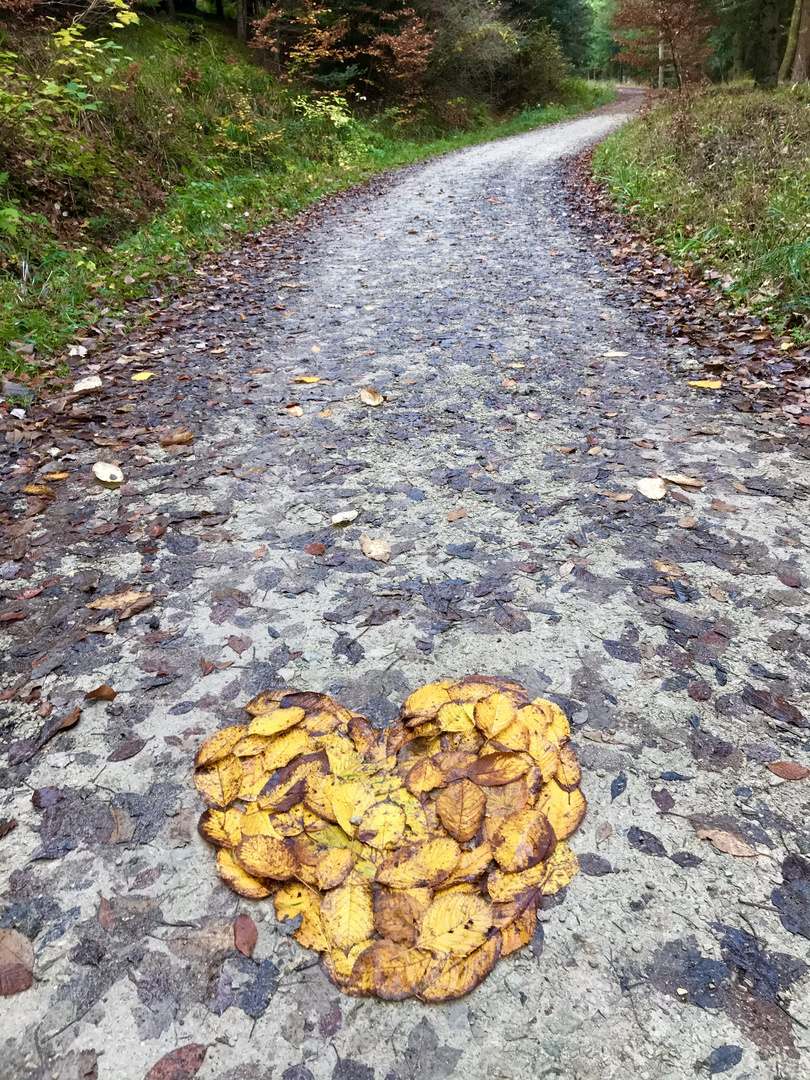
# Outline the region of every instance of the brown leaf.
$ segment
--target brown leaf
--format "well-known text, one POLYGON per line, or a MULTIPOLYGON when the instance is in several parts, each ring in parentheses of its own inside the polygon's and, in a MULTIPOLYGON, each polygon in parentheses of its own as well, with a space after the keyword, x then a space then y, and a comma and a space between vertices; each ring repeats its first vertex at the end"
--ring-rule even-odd
POLYGON ((145 1080, 189 1080, 196 1075, 203 1063, 207 1052, 207 1046, 203 1044, 188 1044, 167 1053, 155 1064, 146 1075, 145 1080))
POLYGON ((326 549, 325 544, 318 542, 312 542, 314 543, 307 544, 304 549, 306 553, 311 555, 320 556, 324 554, 326 549))
POLYGON ((369 406, 376 407, 382 405, 385 399, 373 386, 368 386, 360 389, 360 398, 363 403, 369 406))
POLYGON ((200 659, 200 666, 204 677, 213 673, 216 669, 216 664, 202 657, 200 659))
POLYGON ((4 837, 14 830, 17 826, 18 822, 16 818, 12 817, 7 819, 6 818, 0 819, 0 838, 4 837))
POLYGON ((461 508, 456 510, 450 511, 447 515, 447 521, 452 522, 463 519, 467 516, 467 512, 466 508, 461 508))
POLYGON ((130 590, 102 597, 88 603, 87 607, 94 610, 111 611, 117 611, 121 612, 129 609, 139 602, 148 601, 144 606, 152 603, 154 598, 150 593, 140 592, 130 590))
POLYGON ((731 833, 724 830, 702 828, 695 831, 698 838, 709 840, 717 851, 730 854, 736 857, 757 857, 759 853, 747 843, 731 833))
POLYGON ((769 763, 765 766, 773 773, 780 778, 787 780, 801 780, 810 776, 810 769, 797 763, 788 761, 779 761, 769 763))
POLYGON ((479 786, 466 779, 462 779, 448 785, 439 795, 436 800, 436 811, 442 824, 453 837, 461 843, 469 841, 478 833, 484 818, 487 803, 485 794, 479 786))
POLYGON ((240 636, 231 635, 228 640, 229 647, 240 656, 247 649, 252 645, 252 639, 248 636, 238 637, 240 636))
POLYGON ((246 913, 240 913, 234 923, 234 943, 237 950, 248 958, 252 958, 258 935, 258 930, 252 918, 246 913))
POLYGON ((108 899, 101 896, 97 918, 100 925, 106 932, 111 933, 115 927, 115 920, 110 902, 108 899))
POLYGON ((739 507, 716 498, 711 501, 711 509, 723 513, 735 513, 739 511, 739 507))
POLYGON ((362 553, 372 560, 387 563, 391 555, 391 545, 386 539, 373 539, 364 534, 360 538, 360 546, 362 553))
POLYGON ((28 938, 15 929, 0 929, 0 996, 9 996, 28 990, 33 984, 33 970, 34 958, 33 947, 28 938))
POLYGON ((186 429, 178 429, 171 432, 161 439, 161 445, 165 447, 169 446, 186 444, 190 442, 194 439, 194 434, 186 429))
POLYGON ((130 759, 135 756, 143 749, 146 744, 145 740, 138 737, 130 737, 122 742, 120 746, 109 755, 107 759, 108 762, 118 762, 130 759))
POLYGON ((86 694, 84 700, 94 700, 111 701, 116 698, 117 693, 110 685, 103 684, 86 694))

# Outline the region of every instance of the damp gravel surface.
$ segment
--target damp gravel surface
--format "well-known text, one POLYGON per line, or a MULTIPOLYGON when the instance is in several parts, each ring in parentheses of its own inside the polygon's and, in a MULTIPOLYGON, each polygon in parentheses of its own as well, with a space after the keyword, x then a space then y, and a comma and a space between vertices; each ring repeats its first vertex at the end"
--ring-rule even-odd
MULTIPOLYGON (((561 192, 560 158, 604 137, 637 108, 637 94, 580 119, 462 151, 404 170, 321 205, 295 227, 267 232, 199 270, 197 285, 91 361, 103 388, 64 402, 31 445, 11 447, 4 504, 16 515, 1 569, 6 694, 0 706, 0 817, 18 825, 0 839, 0 927, 17 928, 35 944, 34 986, 0 1002, 0 1076, 18 1079, 143 1078, 164 1054, 190 1044, 207 1047, 199 1080, 680 1080, 723 1073, 735 1080, 807 1076, 810 780, 784 780, 767 767, 777 760, 808 765, 807 461, 786 429, 726 407, 722 391, 690 387, 690 349, 654 333, 639 320, 620 274, 570 222, 561 192), (329 693, 384 728, 418 685, 474 672, 506 676, 564 705, 590 803, 573 840, 582 873, 542 911, 532 945, 502 961, 476 991, 454 1004, 389 1003, 339 993, 313 955, 276 925, 270 903, 245 902, 217 881, 213 852, 195 831, 201 807, 190 774, 194 752, 205 735, 244 716, 243 704, 262 687, 284 684, 329 693), (260 932, 252 961, 234 950, 233 920, 248 910, 260 932), (150 595, 123 618, 88 605, 124 589, 150 595), (34 752, 32 740, 50 714, 82 717, 34 752), (102 487, 91 464, 119 463, 127 481, 117 489, 102 487), (659 474, 679 477, 659 500, 645 497, 637 482, 659 474), (388 563, 367 559, 360 538, 386 539, 392 548, 388 563), (68 472, 41 506, 22 489, 68 472), (108 684, 115 701, 83 701, 86 692, 108 684), (385 402, 371 407, 360 398, 372 386, 385 402)), ((154 1076, 191 1077, 201 1049, 154 1076)))

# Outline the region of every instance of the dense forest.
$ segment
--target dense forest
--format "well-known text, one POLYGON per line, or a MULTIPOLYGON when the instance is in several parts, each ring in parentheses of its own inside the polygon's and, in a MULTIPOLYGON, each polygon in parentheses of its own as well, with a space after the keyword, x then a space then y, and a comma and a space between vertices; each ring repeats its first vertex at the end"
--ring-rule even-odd
POLYGON ((457 146, 552 122, 610 100, 617 79, 678 90, 754 78, 761 88, 807 80, 810 49, 810 0, 278 0, 269 6, 257 0, 0 0, 0 342, 0 365, 19 368, 19 355, 44 357, 80 326, 127 301, 160 293, 159 279, 175 280, 189 273, 198 252, 377 171, 457 146))

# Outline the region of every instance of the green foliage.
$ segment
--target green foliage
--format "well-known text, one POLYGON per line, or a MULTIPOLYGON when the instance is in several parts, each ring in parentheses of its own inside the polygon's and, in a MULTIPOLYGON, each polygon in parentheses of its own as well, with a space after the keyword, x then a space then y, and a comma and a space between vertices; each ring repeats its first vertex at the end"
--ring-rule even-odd
POLYGON ((810 94, 807 90, 766 92, 735 86, 712 90, 684 102, 662 105, 614 135, 596 151, 594 173, 608 184, 620 209, 637 216, 643 227, 654 230, 664 248, 677 259, 692 259, 718 270, 725 290, 780 325, 797 328, 810 326, 810 94))
MULTIPOLYGON (((297 211, 320 197, 389 167, 477 141, 549 123, 610 100, 616 91, 571 81, 555 90, 556 107, 526 110, 503 124, 479 101, 456 102, 456 118, 427 107, 404 114, 396 107, 362 119, 339 90, 307 90, 274 79, 228 35, 194 25, 160 23, 142 16, 138 28, 115 28, 115 50, 98 37, 86 51, 78 28, 57 47, 47 35, 28 32, 24 40, 10 41, 4 61, 14 77, 3 80, 2 95, 14 95, 15 105, 0 115, 0 341, 30 340, 40 356, 60 347, 77 328, 125 311, 128 303, 180 284, 192 272, 199 253, 233 241, 233 236, 297 211)), ((0 346, 0 367, 19 365, 18 357, 0 346)))

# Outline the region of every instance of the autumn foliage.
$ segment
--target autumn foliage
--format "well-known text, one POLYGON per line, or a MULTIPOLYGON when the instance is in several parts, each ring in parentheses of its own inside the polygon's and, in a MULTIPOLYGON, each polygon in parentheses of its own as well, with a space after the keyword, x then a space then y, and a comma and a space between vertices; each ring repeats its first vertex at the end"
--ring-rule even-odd
POLYGON ((673 67, 678 88, 706 81, 704 65, 711 53, 708 36, 717 20, 703 8, 699 0, 621 0, 612 20, 615 38, 622 48, 615 60, 626 63, 631 69, 652 72, 658 69, 660 62, 673 67), (659 50, 659 45, 663 45, 663 56, 659 50))
POLYGON ((461 997, 486 977, 498 961, 531 941, 543 897, 561 891, 578 872, 577 858, 565 842, 582 821, 586 803, 579 789, 581 770, 569 742, 569 723, 559 706, 542 699, 531 701, 518 684, 481 675, 423 686, 404 702, 398 722, 380 734, 364 719, 323 694, 273 690, 261 693, 246 706, 251 722, 219 730, 202 744, 196 759, 195 783, 208 808, 199 821, 200 834, 218 847, 217 872, 234 891, 255 901, 272 896, 277 919, 288 920, 300 944, 321 953, 329 976, 345 993, 396 1000, 411 997, 437 1002, 461 997))

